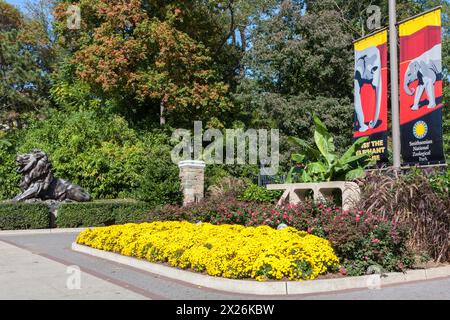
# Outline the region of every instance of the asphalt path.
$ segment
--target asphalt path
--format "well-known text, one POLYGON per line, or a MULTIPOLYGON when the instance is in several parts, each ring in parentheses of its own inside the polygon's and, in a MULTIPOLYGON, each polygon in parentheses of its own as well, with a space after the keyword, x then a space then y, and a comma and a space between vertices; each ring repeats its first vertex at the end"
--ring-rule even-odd
MULTIPOLYGON (((428 281, 424 281, 383 287, 379 289, 362 289, 320 294, 284 296, 260 296, 236 294, 204 288, 160 276, 95 257, 73 251, 69 248, 76 237, 77 233, 55 233, 53 234, 38 234, 0 235, 0 240, 4 245, 4 250, 14 251, 10 262, 4 259, 0 265, 0 288, 4 288, 3 295, 0 291, 0 299, 27 299, 31 296, 36 299, 57 299, 58 297, 46 295, 35 282, 41 279, 32 279, 34 272, 29 272, 28 277, 35 283, 25 290, 26 282, 20 281, 7 281, 6 270, 21 272, 31 271, 36 267, 33 263, 31 258, 25 259, 28 255, 36 259, 42 259, 40 265, 52 265, 54 276, 66 279, 69 275, 67 268, 79 267, 81 274, 81 290, 89 287, 90 292, 94 292, 93 299, 109 299, 113 298, 124 299, 215 300, 278 300, 282 299, 315 300, 415 300, 450 300, 450 277, 428 281)), ((70 294, 59 287, 60 299, 79 299, 80 295, 74 294, 72 288, 70 294)), ((90 295, 84 295, 84 299, 89 299, 90 295)), ((35 278, 39 278, 38 271, 35 278)))

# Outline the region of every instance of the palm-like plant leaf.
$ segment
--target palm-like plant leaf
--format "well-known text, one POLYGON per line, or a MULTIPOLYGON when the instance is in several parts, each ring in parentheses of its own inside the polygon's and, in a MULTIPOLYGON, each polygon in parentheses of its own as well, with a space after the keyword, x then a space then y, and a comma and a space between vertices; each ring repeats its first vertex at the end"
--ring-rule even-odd
POLYGON ((313 163, 309 163, 307 169, 308 167, 308 172, 312 174, 325 174, 327 171, 327 166, 321 162, 311 162, 313 163))
POLYGON ((352 170, 346 173, 345 178, 348 182, 349 181, 357 179, 363 178, 365 174, 365 170, 361 167, 359 167, 357 168, 352 170))
POLYGON ((365 136, 367 137, 361 137, 355 141, 349 149, 343 154, 339 160, 340 163, 345 163, 349 162, 349 159, 355 155, 357 150, 366 142, 369 140, 369 137, 365 136))
POLYGON ((329 154, 330 153, 334 153, 336 151, 334 143, 334 139, 329 132, 326 126, 320 119, 317 115, 313 115, 313 119, 315 126, 315 131, 319 132, 326 140, 329 154))
POLYGON ((12 145, 13 144, 9 141, 5 139, 0 139, 0 147, 4 147, 3 146, 7 147, 11 147, 12 145))
POLYGON ((291 157, 292 160, 299 164, 303 163, 305 160, 305 155, 297 154, 293 154, 291 157))
POLYGON ((332 148, 329 139, 328 139, 318 131, 315 131, 314 136, 315 142, 317 147, 324 158, 325 158, 329 165, 331 165, 333 161, 334 161, 336 157, 335 156, 331 151, 333 147, 332 148))
POLYGON ((320 158, 321 155, 319 150, 317 150, 311 147, 305 140, 295 137, 289 137, 288 140, 289 141, 301 147, 305 152, 305 156, 312 160, 316 160, 320 158))
POLYGON ((354 180, 363 176, 365 167, 370 164, 367 160, 368 154, 356 154, 361 147, 369 138, 363 137, 354 142, 350 148, 340 157, 335 152, 334 141, 323 122, 318 117, 314 115, 315 130, 314 135, 314 140, 317 148, 313 148, 305 141, 301 139, 292 137, 289 140, 300 146, 306 154, 293 154, 291 159, 297 163, 306 163, 305 169, 296 167, 292 168, 289 173, 287 183, 292 182, 296 176, 303 182, 309 182, 332 181, 336 179, 354 180))

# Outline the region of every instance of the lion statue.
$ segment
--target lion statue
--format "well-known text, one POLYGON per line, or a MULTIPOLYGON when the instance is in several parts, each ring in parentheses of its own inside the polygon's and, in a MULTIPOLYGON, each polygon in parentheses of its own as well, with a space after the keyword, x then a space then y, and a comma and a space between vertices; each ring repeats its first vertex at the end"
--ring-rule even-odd
POLYGON ((35 149, 30 154, 17 155, 16 160, 17 172, 23 175, 20 184, 21 193, 12 200, 18 202, 33 199, 62 201, 67 200, 71 200, 79 202, 86 202, 91 200, 90 195, 80 187, 67 181, 53 177, 51 164, 45 152, 35 149))

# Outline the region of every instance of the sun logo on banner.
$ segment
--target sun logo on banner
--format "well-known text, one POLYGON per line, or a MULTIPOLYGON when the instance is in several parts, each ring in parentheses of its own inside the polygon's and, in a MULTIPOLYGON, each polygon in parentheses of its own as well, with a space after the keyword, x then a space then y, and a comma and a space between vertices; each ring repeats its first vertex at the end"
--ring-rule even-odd
POLYGON ((423 121, 419 121, 414 125, 413 130, 413 132, 414 136, 418 139, 424 139, 428 132, 428 125, 423 121))

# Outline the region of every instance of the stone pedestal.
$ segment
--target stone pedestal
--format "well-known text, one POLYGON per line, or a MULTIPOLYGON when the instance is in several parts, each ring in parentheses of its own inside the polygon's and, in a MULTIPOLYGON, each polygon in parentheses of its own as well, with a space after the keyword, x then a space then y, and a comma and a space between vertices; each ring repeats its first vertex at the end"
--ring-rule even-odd
POLYGON ((201 201, 204 196, 204 178, 205 162, 196 160, 187 160, 179 162, 181 184, 181 188, 184 197, 183 204, 184 205, 201 201))

